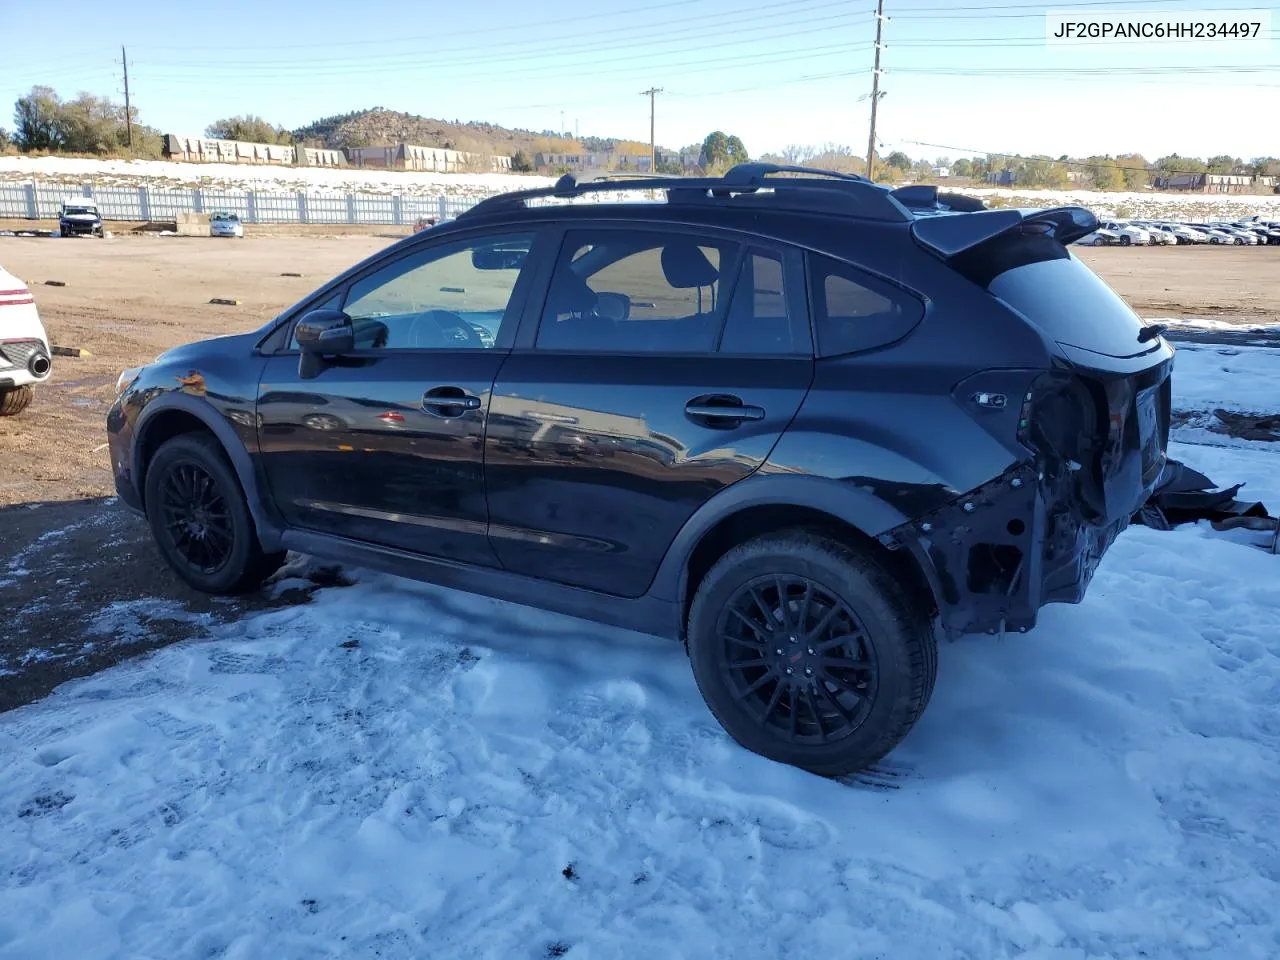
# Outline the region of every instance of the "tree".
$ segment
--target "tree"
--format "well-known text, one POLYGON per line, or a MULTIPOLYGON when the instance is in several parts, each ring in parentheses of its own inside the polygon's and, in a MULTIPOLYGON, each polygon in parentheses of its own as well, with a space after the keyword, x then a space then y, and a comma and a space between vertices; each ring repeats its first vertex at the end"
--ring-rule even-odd
POLYGON ((912 167, 912 161, 906 154, 900 151, 894 151, 887 156, 884 161, 885 165, 900 171, 909 171, 912 167))
POLYGON ((123 106, 106 99, 82 92, 77 98, 63 103, 59 111, 58 124, 60 132, 61 148, 71 152, 101 154, 114 152, 125 146, 128 140, 123 106))
POLYGON ((10 143, 10 136, 8 130, 0 126, 0 150, 4 150, 7 149, 10 143))
POLYGON ((973 176, 973 162, 967 158, 960 158, 954 162, 951 168, 953 175, 957 177, 969 177, 973 176))
POLYGON ((1139 190, 1148 185, 1149 180, 1148 163, 1140 153, 1118 155, 1116 159, 1120 167, 1125 190, 1139 190))
POLYGON ((1155 167, 1164 174, 1185 173, 1202 173, 1207 171, 1205 162, 1197 158, 1183 158, 1175 153, 1158 159, 1155 163, 1155 167))
POLYGON ((1239 160, 1228 155, 1217 155, 1219 156, 1210 157, 1207 162, 1207 172, 1218 174, 1228 174, 1232 173, 1235 167, 1240 164, 1239 160))
POLYGON ((290 133, 282 128, 274 126, 259 116, 253 115, 243 115, 217 120, 206 128, 206 136, 216 139, 245 141, 254 143, 287 144, 292 142, 290 133))
POLYGON ((62 104, 55 90, 46 86, 33 86, 29 93, 15 101, 14 120, 16 127, 13 139, 23 151, 58 149, 61 145, 61 132, 59 128, 59 116, 62 104))
POLYGON ((749 158, 743 142, 736 136, 727 135, 722 131, 714 131, 706 137, 701 147, 700 156, 701 165, 711 171, 718 171, 737 164, 746 162, 749 158))
POLYGON ((1122 172, 1112 158, 1093 156, 1086 161, 1086 170, 1089 175, 1095 189, 1106 191, 1119 191, 1125 189, 1125 182, 1122 172))
POLYGON ((522 150, 518 150, 513 154, 511 168, 513 172, 532 172, 534 168, 531 158, 522 150))

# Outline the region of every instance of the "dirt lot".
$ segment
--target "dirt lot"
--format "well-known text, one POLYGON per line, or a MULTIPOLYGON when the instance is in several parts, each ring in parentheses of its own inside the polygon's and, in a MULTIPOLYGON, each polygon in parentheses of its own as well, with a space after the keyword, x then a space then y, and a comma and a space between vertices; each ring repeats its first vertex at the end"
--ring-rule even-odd
MULTIPOLYGON (((112 493, 103 424, 117 374, 123 368, 148 362, 168 347, 202 338, 255 328, 331 276, 393 241, 388 237, 251 237, 241 241, 150 236, 125 237, 101 241, 0 237, 0 264, 30 284, 53 343, 90 350, 91 358, 55 358, 54 379, 37 390, 35 403, 21 416, 0 421, 0 505, 100 497, 112 493), (241 300, 239 306, 209 305, 211 296, 241 300), (65 281, 64 288, 43 285, 50 279, 65 281), (302 278, 281 276, 282 272, 302 272, 302 278)), ((1280 247, 1254 248, 1167 247, 1146 249, 1101 248, 1078 251, 1142 314, 1156 317, 1203 316, 1248 323, 1280 320, 1280 247)))

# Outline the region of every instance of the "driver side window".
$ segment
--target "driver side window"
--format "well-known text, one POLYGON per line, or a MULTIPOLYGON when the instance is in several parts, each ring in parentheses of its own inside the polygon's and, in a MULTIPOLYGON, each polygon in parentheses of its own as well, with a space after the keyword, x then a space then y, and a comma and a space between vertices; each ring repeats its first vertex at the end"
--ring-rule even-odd
POLYGON ((343 311, 352 321, 357 349, 484 349, 494 347, 501 325, 533 241, 533 234, 517 234, 432 246, 395 261, 353 283, 347 290, 343 311))

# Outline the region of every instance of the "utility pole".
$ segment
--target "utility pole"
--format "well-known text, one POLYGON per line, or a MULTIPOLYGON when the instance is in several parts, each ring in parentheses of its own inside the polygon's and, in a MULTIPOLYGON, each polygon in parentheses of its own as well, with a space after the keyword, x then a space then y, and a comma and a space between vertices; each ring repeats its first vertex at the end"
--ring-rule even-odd
POLYGON ((866 174, 868 179, 873 179, 876 135, 875 137, 878 101, 880 97, 879 88, 882 28, 884 20, 883 12, 884 0, 877 0, 876 29, 874 56, 873 81, 871 100, 870 126, 866 167, 866 174))
POLYGON ((651 87, 650 89, 641 92, 641 95, 647 95, 650 99, 650 174, 656 174, 656 151, 655 128, 655 98, 657 94, 663 92, 662 88, 651 87))
POLYGON ((124 45, 122 43, 122 60, 124 83, 124 92, 126 116, 127 141, 130 154, 133 150, 132 126, 131 117, 131 107, 126 53, 124 45))

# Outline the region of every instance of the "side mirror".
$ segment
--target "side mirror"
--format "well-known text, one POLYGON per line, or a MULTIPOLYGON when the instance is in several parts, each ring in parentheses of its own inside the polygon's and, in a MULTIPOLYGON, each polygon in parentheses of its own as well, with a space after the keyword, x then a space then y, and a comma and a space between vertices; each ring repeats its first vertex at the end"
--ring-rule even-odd
POLYGON ((354 348, 354 330, 350 318, 340 310, 320 309, 305 314, 300 320, 296 328, 296 337, 301 353, 319 356, 326 355, 340 355, 351 352, 354 348))
POLYGON ((597 294, 594 310, 595 315, 603 320, 611 322, 620 322, 625 321, 629 318, 631 305, 631 298, 624 294, 608 292, 597 294))

